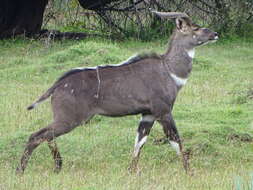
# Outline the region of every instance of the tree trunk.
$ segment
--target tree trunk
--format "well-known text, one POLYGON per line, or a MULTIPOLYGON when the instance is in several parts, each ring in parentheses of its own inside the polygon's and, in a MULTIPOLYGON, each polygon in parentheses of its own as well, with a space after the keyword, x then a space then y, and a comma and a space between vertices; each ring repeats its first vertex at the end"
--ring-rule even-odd
POLYGON ((104 8, 104 6, 111 3, 111 2, 120 1, 118 0, 78 0, 81 6, 86 9, 98 11, 103 8, 104 8))
POLYGON ((41 27, 43 19, 43 14, 46 6, 48 2, 48 0, 24 0, 26 1, 18 0, 2 0, 0 4, 0 39, 2 38, 6 38, 14 36, 21 34, 23 34, 26 36, 31 36, 37 33, 41 30, 41 27))

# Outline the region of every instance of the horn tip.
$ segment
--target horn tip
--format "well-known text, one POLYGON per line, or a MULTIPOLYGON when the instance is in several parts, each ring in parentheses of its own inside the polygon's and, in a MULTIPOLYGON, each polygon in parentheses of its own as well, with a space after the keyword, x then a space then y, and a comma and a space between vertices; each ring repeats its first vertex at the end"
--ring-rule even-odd
POLYGON ((153 13, 154 13, 156 12, 157 11, 151 8, 148 8, 149 11, 153 13))

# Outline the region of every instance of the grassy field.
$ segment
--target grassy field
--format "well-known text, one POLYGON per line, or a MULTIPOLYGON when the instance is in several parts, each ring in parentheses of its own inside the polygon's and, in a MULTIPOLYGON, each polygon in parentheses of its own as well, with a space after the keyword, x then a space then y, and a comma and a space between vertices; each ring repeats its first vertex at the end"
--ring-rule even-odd
POLYGON ((26 142, 30 134, 47 125, 51 120, 50 101, 46 101, 33 111, 26 111, 26 107, 35 100, 64 72, 73 67, 94 66, 102 64, 111 64, 118 63, 139 52, 149 51, 164 52, 166 47, 166 42, 115 42, 98 39, 88 39, 80 42, 67 41, 48 44, 43 41, 23 40, 0 41, 0 177, 0 190, 76 190, 151 189, 201 190, 212 189, 242 189, 253 190, 253 43, 244 41, 230 42, 220 42, 202 47, 197 50, 192 74, 189 81, 180 93, 173 111, 175 119, 185 147, 192 150, 191 167, 194 175, 190 176, 185 174, 180 161, 171 147, 167 145, 158 145, 154 143, 155 139, 163 137, 162 129, 158 124, 154 126, 146 144, 143 149, 140 163, 141 173, 137 175, 128 173, 127 168, 130 163, 139 116, 116 118, 109 118, 97 116, 87 125, 79 127, 72 132, 57 139, 58 145, 64 160, 62 173, 58 174, 53 173, 53 161, 46 143, 42 145, 35 151, 23 176, 15 176, 15 169, 18 164, 26 142))

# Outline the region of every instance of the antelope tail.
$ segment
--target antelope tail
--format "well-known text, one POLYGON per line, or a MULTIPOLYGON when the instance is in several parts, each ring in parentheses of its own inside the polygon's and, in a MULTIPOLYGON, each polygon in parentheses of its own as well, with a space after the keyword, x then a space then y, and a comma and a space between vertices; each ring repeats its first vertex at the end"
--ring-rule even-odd
POLYGON ((54 91, 59 85, 56 83, 51 87, 42 95, 41 96, 39 99, 29 106, 28 105, 27 110, 31 110, 37 106, 37 105, 45 100, 49 97, 51 96, 54 91))
MULTIPOLYGON (((52 95, 52 94, 57 87, 61 85, 63 80, 71 75, 75 74, 76 73, 82 72, 85 69, 73 69, 65 73, 59 78, 58 79, 53 85, 53 86, 50 87, 38 100, 31 105, 27 107, 27 110, 31 110, 37 106, 37 105, 45 100, 52 95)), ((97 71, 98 73, 98 70, 97 71)))

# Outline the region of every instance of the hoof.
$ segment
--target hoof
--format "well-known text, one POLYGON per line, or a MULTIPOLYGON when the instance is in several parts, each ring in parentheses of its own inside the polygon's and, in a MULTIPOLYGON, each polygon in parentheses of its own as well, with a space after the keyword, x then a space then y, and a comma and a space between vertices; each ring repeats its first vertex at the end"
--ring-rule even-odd
POLYGON ((140 175, 141 174, 141 170, 138 166, 134 166, 130 165, 132 166, 128 167, 128 172, 131 174, 135 174, 140 175))
POLYGON ((188 151, 183 152, 183 164, 186 174, 187 174, 191 175, 192 171, 191 173, 190 168, 189 164, 190 166, 189 162, 191 154, 191 150, 186 150, 188 151))
POLYGON ((128 170, 130 174, 141 175, 141 170, 139 168, 135 169, 130 168, 132 169, 128 168, 128 170))
POLYGON ((57 167, 55 168, 54 169, 54 173, 58 174, 59 172, 60 174, 61 168, 57 167))
POLYGON ((16 175, 23 175, 24 174, 24 170, 18 167, 16 169, 16 175))

